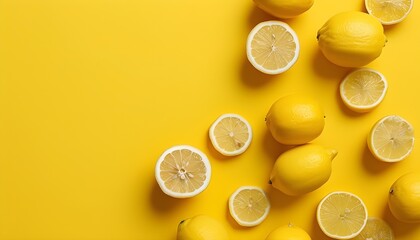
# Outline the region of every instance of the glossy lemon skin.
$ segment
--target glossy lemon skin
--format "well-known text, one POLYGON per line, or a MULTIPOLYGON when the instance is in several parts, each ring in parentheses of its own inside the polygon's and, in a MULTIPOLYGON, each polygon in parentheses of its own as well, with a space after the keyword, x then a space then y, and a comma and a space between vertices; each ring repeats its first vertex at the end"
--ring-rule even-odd
POLYGON ((286 19, 295 17, 305 12, 311 8, 314 4, 314 0, 254 0, 255 4, 260 8, 266 12, 276 17, 286 19))
POLYGON ((220 222, 213 218, 209 216, 205 215, 198 215, 191 218, 181 221, 178 226, 177 236, 177 240, 228 240, 229 238, 226 230, 220 222))
POLYGON ((401 176, 401 177, 397 179, 391 187, 389 192, 388 203, 391 213, 400 221, 410 223, 420 223, 420 172, 411 172, 401 176))
POLYGON ((270 181, 273 187, 288 195, 295 196, 301 195, 316 190, 329 180, 332 170, 332 161, 337 154, 337 151, 317 144, 307 144, 298 146, 284 152, 279 156, 275 163, 270 176, 270 181))
POLYGON ((337 14, 332 17, 319 29, 317 34, 318 44, 323 54, 330 62, 343 67, 361 67, 371 62, 381 55, 383 47, 384 47, 387 41, 382 24, 375 18, 368 14, 356 11, 350 11, 337 14))
POLYGON ((265 240, 311 240, 311 238, 308 233, 304 230, 298 227, 297 227, 290 224, 288 225, 284 225, 279 227, 275 229, 269 234, 265 240))
POLYGON ((266 120, 266 124, 273 137, 280 143, 288 145, 297 145, 307 143, 319 136, 322 132, 325 124, 324 113, 322 107, 316 99, 302 93, 295 93, 278 99, 271 107, 268 112, 265 119, 266 120))

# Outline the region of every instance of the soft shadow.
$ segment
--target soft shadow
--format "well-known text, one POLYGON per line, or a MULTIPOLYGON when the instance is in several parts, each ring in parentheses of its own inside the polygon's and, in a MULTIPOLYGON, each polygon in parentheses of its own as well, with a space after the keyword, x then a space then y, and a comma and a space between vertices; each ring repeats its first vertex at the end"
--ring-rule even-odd
MULTIPOLYGON (((366 114, 367 113, 360 113, 350 110, 344 103, 341 97, 340 93, 340 89, 339 84, 336 89, 336 96, 337 102, 341 110, 345 115, 349 117, 354 118, 360 117, 366 114)), ((344 75, 343 78, 345 77, 344 75)), ((339 82, 341 82, 340 80, 339 82)))
POLYGON ((240 75, 241 80, 248 86, 251 87, 260 87, 266 84, 272 80, 281 76, 281 74, 279 75, 272 75, 266 74, 261 72, 251 65, 251 64, 247 58, 244 54, 243 61, 243 62, 240 75))
POLYGON ((293 24, 294 21, 296 21, 296 18, 282 19, 278 18, 267 13, 262 10, 256 6, 254 6, 251 10, 249 14, 248 21, 249 31, 253 28, 259 23, 264 22, 262 21, 277 20, 288 23, 289 24, 293 24))
POLYGON ((419 223, 405 223, 401 222, 394 217, 391 212, 388 206, 388 204, 384 205, 384 210, 382 214, 382 219, 386 221, 389 225, 393 231, 396 239, 402 238, 404 236, 411 233, 412 232, 417 229, 419 229, 420 225, 419 223))
POLYGON ((290 196, 285 194, 279 190, 270 185, 267 189, 266 191, 268 196, 269 196, 271 207, 273 209, 284 209, 288 208, 293 205, 299 204, 299 202, 307 196, 305 194, 298 196, 290 196))
POLYGON ((324 79, 329 80, 336 82, 340 82, 340 81, 346 74, 350 69, 338 66, 332 63, 327 59, 325 57, 319 48, 318 48, 313 58, 313 68, 315 73, 319 76, 324 79))
MULTIPOLYGON (((153 186, 152 191, 150 195, 150 204, 153 208, 155 210, 159 213, 165 214, 166 213, 177 207, 184 205, 188 205, 190 199, 180 199, 171 197, 167 195, 163 192, 159 186, 156 181, 153 182, 155 182, 153 186)), ((144 198, 143 194, 141 197, 144 198)))
POLYGON ((207 133, 205 137, 206 139, 207 147, 209 151, 210 155, 212 158, 213 159, 222 160, 226 160, 231 159, 236 157, 234 156, 227 156, 223 155, 215 149, 212 143, 208 134, 207 133))
POLYGON ((382 172, 388 169, 394 165, 399 163, 389 163, 380 161, 375 158, 370 151, 366 143, 365 145, 362 157, 362 163, 366 170, 373 174, 377 174, 382 172))
POLYGON ((270 156, 270 159, 273 159, 273 162, 278 158, 280 154, 294 147, 295 146, 289 145, 284 145, 276 141, 272 136, 269 130, 267 129, 265 132, 262 143, 264 151, 270 156))
POLYGON ((324 239, 333 239, 328 237, 322 232, 322 231, 318 224, 317 219, 316 208, 312 215, 311 213, 312 219, 312 226, 308 233, 312 237, 310 238, 315 240, 318 239, 326 240, 324 239))
POLYGON ((259 226, 251 227, 244 227, 239 225, 233 218, 230 213, 228 206, 228 202, 226 202, 226 209, 225 214, 226 212, 226 218, 232 228, 236 230, 246 231, 250 231, 256 227, 258 227, 259 226))

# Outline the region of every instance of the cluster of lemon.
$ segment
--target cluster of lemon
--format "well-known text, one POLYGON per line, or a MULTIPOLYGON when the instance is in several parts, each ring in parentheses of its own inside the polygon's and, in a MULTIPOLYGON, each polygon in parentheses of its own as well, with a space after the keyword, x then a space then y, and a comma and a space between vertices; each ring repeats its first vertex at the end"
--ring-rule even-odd
MULTIPOLYGON (((345 76, 340 85, 340 95, 346 106, 357 112, 367 112, 379 105, 385 96, 388 86, 385 77, 377 70, 362 67, 375 59, 379 56, 386 41, 382 25, 394 24, 406 18, 413 5, 413 0, 398 0, 396 5, 391 1, 364 0, 368 13, 352 11, 337 14, 328 20, 318 32, 317 37, 320 49, 328 60, 340 66, 358 68, 345 76)), ((282 144, 295 146, 281 154, 275 162, 270 177, 270 185, 288 195, 297 196, 316 190, 329 180, 332 169, 332 161, 338 153, 335 149, 310 143, 322 133, 325 123, 325 117, 322 108, 315 98, 303 93, 296 93, 282 97, 273 103, 265 118, 266 124, 274 139, 282 144)), ((321 229, 327 236, 337 239, 380 239, 385 240, 394 238, 391 228, 381 219, 368 216, 368 211, 361 198, 352 193, 342 191, 330 193, 321 200, 317 209, 317 222, 321 229)), ((157 161, 155 171, 156 179, 163 192, 170 196, 178 198, 186 198, 195 196, 207 188, 211 177, 211 165, 206 155, 197 148, 187 145, 179 145, 166 150, 157 161)), ((259 24, 249 33, 247 44, 247 56, 252 65, 257 69, 267 74, 279 74, 291 68, 299 57, 299 43, 298 36, 288 24, 280 21, 267 21, 259 24)), ((367 145, 374 156, 381 161, 394 162, 403 160, 411 153, 414 143, 413 126, 400 116, 392 115, 380 119, 372 128, 368 136, 367 145)), ((222 114, 209 128, 209 137, 214 148, 223 155, 232 156, 244 153, 248 148, 252 139, 252 128, 246 119, 236 113, 222 114)), ((261 188, 253 186, 241 186, 229 198, 229 212, 239 225, 247 227, 256 226, 265 220, 270 210, 270 203, 265 192, 261 188)), ((420 222, 420 173, 410 173, 399 178, 391 187, 389 197, 389 207, 396 218, 404 222, 420 222)), ((178 226, 178 239, 229 239, 227 232, 217 220, 205 215, 199 215, 182 221, 178 226)), ((253 0, 258 7, 279 18, 287 18, 294 17, 308 10, 313 4, 313 0, 253 0)), ((305 230, 291 224, 277 227, 265 238, 268 240, 311 240, 310 235, 305 230)))

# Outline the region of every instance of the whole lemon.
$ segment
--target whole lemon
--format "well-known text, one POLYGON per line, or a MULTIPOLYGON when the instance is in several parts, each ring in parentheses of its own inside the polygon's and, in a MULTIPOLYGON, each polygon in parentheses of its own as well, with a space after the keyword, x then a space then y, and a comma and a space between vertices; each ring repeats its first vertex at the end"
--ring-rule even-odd
POLYGON ((308 144, 295 147, 282 153, 277 159, 271 172, 270 181, 273 187, 288 195, 295 196, 304 194, 313 191, 317 189, 327 182, 331 174, 332 168, 332 161, 337 154, 337 150, 314 144, 308 144))
POLYGON ((274 102, 268 112, 265 119, 268 128, 274 138, 280 143, 288 145, 297 145, 306 143, 314 139, 320 135, 323 130, 325 123, 323 110, 318 102, 314 98, 302 93, 295 93, 281 98, 274 102))
POLYGON ((332 17, 319 29, 317 34, 318 44, 323 54, 330 62, 343 67, 360 67, 369 63, 378 57, 379 57, 386 42, 386 38, 382 24, 374 17, 366 13, 355 11, 350 11, 337 14, 332 17))
POLYGON ((303 13, 311 8, 314 3, 314 0, 254 0, 255 4, 264 11, 276 17, 281 18, 292 18, 297 16, 303 13))
POLYGON ((279 227, 275 229, 267 236, 266 240, 311 240, 311 238, 306 231, 298 227, 288 224, 289 225, 284 225, 279 227))
POLYGON ((388 204, 392 214, 399 220, 403 222, 414 223, 420 223, 420 172, 411 172, 403 175, 394 182, 389 191, 388 204))
POLYGON ((186 219, 182 221, 178 224, 177 236, 177 240, 225 240, 229 239, 227 232, 223 225, 215 219, 209 216, 205 215, 198 215, 191 218, 186 219))

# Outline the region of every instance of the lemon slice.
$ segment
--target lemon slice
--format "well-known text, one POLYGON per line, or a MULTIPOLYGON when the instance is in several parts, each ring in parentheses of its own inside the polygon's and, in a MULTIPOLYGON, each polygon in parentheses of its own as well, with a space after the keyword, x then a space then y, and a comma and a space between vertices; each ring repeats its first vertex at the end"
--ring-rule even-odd
POLYGON ((405 19, 408 15, 412 9, 414 0, 365 0, 365 6, 369 14, 375 17, 384 25, 390 25, 398 23, 405 19))
POLYGON ((242 186, 235 191, 229 198, 229 210, 231 215, 239 225, 249 227, 255 226, 261 223, 267 216, 270 210, 270 204, 268 199, 265 193, 261 188, 252 186, 242 186))
POLYGON ((185 145, 178 145, 180 146, 175 146, 168 149, 161 155, 156 164, 155 172, 155 176, 158 183, 163 192, 170 196, 177 198, 185 198, 192 197, 200 193, 207 188, 210 181, 211 173, 211 165, 206 155, 199 150, 191 146, 185 145))
POLYGON ((345 105, 352 110, 358 112, 366 112, 371 110, 380 104, 384 98, 387 91, 388 85, 386 80, 382 73, 372 69, 364 68, 360 68, 362 69, 357 69, 349 73, 343 80, 340 85, 340 95, 345 105))
POLYGON ((394 240, 394 237, 393 232, 389 225, 384 221, 382 219, 373 217, 369 217, 366 225, 360 234, 353 239, 356 240, 394 240))
POLYGON ((366 224, 368 217, 368 215, 366 207, 362 200, 357 196, 348 192, 332 192, 322 199, 317 208, 317 221, 322 231, 329 237, 336 239, 350 239, 358 235, 362 231, 366 224))
POLYGON ((298 57, 300 47, 298 37, 292 28, 286 23, 279 21, 266 21, 260 23, 253 28, 248 37, 246 46, 248 59, 255 68, 264 73, 269 74, 278 74, 286 71, 294 65, 298 57))
POLYGON ((396 115, 391 115, 383 118, 376 122, 369 133, 367 141, 368 147, 373 155, 379 160, 386 162, 397 162, 402 160, 406 158, 411 152, 414 146, 414 129, 412 125, 407 121, 401 117, 396 115))
POLYGON ((219 152, 224 155, 229 156, 233 156, 238 155, 244 152, 249 146, 251 142, 252 138, 252 130, 250 125, 246 119, 239 115, 230 113, 228 114, 224 114, 217 118, 217 119, 211 126, 209 130, 209 136, 213 146, 219 152))

